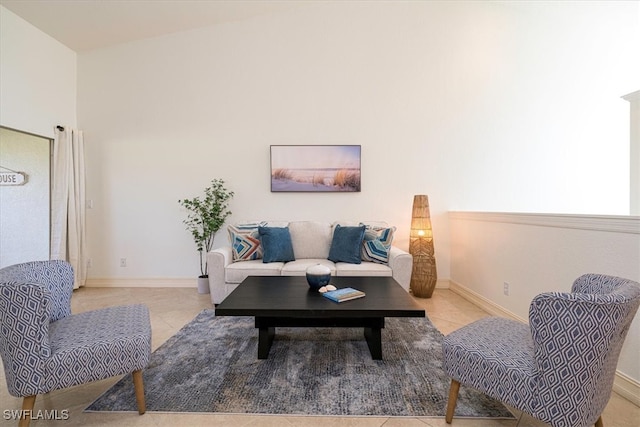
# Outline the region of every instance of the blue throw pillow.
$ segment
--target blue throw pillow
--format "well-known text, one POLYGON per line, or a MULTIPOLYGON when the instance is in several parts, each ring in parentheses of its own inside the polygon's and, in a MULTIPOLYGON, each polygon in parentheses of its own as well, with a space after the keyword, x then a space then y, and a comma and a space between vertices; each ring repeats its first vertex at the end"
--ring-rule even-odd
POLYGON ((258 229, 263 249, 263 263, 276 262, 286 262, 295 260, 290 233, 288 227, 266 227, 260 226, 258 229))
POLYGON ((361 251, 365 230, 365 226, 344 226, 336 225, 334 230, 332 242, 328 258, 330 261, 337 262, 343 262, 355 264, 361 264, 361 251))

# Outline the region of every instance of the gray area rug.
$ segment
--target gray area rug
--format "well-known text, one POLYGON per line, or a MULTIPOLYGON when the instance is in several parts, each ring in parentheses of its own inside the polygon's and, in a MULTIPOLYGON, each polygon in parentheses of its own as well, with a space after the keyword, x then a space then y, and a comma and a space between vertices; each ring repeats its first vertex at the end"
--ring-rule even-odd
MULTIPOLYGON (((363 416, 444 416, 450 381, 442 369, 441 343, 443 336, 427 318, 388 318, 382 332, 383 360, 372 360, 361 328, 278 328, 268 359, 257 360, 257 332, 252 318, 215 317, 214 310, 205 310, 152 354, 150 365, 144 371, 147 410, 165 412, 363 416)), ((455 417, 513 418, 504 406, 474 390, 461 386, 455 417)), ((137 411, 131 375, 127 375, 88 407, 86 411, 137 411)))

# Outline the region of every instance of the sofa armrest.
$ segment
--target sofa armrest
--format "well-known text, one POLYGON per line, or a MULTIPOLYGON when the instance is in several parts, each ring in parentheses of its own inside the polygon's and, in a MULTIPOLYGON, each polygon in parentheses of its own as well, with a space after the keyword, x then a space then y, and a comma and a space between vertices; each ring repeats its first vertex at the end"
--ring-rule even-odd
POLYGON ((232 249, 229 245, 224 247, 216 248, 207 253, 207 263, 209 279, 210 294, 213 305, 214 304, 220 303, 226 295, 225 276, 225 270, 228 265, 232 263, 232 249))
POLYGON ((411 254, 394 246, 393 245, 390 249, 388 266, 392 269, 392 276, 407 292, 409 291, 413 262, 413 258, 411 254))

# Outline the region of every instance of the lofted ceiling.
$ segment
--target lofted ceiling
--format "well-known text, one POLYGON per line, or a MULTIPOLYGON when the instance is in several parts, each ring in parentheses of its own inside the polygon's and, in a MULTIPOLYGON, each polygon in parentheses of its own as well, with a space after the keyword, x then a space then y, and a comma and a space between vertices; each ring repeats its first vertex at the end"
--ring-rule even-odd
POLYGON ((227 22, 241 20, 312 4, 312 0, 303 1, 263 0, 0 0, 0 4, 33 25, 76 52, 80 52, 141 39, 227 22))

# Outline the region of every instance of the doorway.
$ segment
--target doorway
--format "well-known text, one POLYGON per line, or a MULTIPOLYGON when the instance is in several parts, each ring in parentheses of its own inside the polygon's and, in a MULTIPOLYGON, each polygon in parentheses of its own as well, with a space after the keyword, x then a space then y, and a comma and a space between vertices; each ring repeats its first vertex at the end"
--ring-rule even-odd
POLYGON ((0 127, 0 268, 22 262, 37 260, 48 260, 50 255, 50 196, 52 139, 2 127, 0 127))

